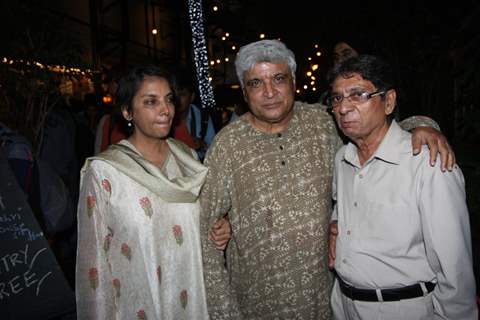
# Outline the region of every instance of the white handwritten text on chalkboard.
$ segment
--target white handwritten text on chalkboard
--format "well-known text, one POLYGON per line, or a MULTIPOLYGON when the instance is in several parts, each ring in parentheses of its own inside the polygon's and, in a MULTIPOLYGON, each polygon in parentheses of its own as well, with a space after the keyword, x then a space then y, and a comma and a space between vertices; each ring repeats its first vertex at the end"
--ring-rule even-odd
POLYGON ((11 273, 13 275, 9 279, 0 283, 0 300, 6 299, 11 296, 18 294, 24 290, 35 290, 35 295, 38 296, 44 281, 53 273, 49 271, 42 275, 40 275, 32 271, 33 268, 38 257, 44 252, 46 252, 47 248, 40 249, 35 252, 29 252, 29 247, 27 243, 24 250, 18 250, 0 257, 0 274, 7 274, 11 273), (21 270, 20 274, 17 272, 21 270))

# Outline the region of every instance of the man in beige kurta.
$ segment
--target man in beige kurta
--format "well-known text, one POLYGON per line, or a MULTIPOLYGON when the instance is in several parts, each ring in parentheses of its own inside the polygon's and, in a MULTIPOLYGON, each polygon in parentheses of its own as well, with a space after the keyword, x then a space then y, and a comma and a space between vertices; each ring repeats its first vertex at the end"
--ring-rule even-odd
POLYGON ((223 267, 223 254, 208 244, 204 246, 204 264, 210 266, 206 272, 206 286, 215 289, 208 294, 213 300, 209 306, 210 316, 215 319, 222 314, 230 314, 233 318, 240 309, 243 318, 328 319, 330 315, 328 303, 332 280, 327 267, 327 229, 331 208, 331 187, 334 155, 341 143, 330 115, 320 109, 298 103, 295 107, 295 114, 288 129, 280 134, 265 134, 255 129, 242 117, 219 133, 207 157, 208 175, 202 194, 202 207, 204 214, 203 227, 207 228, 215 218, 228 211, 233 235, 229 248, 228 272, 223 267))

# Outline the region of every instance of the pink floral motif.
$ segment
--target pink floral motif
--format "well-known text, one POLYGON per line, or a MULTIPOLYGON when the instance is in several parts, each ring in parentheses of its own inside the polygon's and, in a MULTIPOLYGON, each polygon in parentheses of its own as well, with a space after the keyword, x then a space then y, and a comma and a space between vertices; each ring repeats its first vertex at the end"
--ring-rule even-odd
POLYGON ((137 313, 137 319, 140 320, 145 320, 147 319, 145 311, 142 309, 140 309, 137 313))
POLYGON ((90 287, 94 290, 98 287, 98 272, 97 268, 93 267, 89 269, 88 275, 90 283, 90 287))
POLYGON ((122 243, 121 248, 121 253, 129 260, 131 260, 131 250, 127 243, 122 243))
POLYGON ((144 197, 140 199, 139 202, 142 208, 147 216, 150 217, 153 215, 153 211, 151 203, 148 197, 144 197))
POLYGON ((180 300, 182 308, 185 309, 187 305, 188 301, 188 297, 187 290, 182 290, 180 294, 180 300))
POLYGON ((87 198, 87 213, 90 218, 93 214, 93 210, 95 206, 96 202, 96 198, 92 195, 88 195, 87 198))
POLYGON ((101 183, 103 187, 107 192, 111 194, 111 185, 109 181, 110 180, 104 179, 103 179, 101 183))
POLYGON ((119 279, 118 278, 114 278, 112 282, 112 284, 114 288, 116 295, 117 298, 119 298, 121 294, 120 293, 121 284, 119 279))
POLYGON ((105 237, 104 239, 103 248, 105 252, 108 252, 110 248, 111 241, 113 237, 113 231, 109 226, 108 228, 108 233, 105 237))
POLYGON ((161 279, 162 273, 161 266, 158 266, 156 272, 157 270, 157 275, 159 283, 160 285, 161 283, 161 279))
POLYGON ((178 245, 182 245, 183 241, 183 237, 182 230, 180 225, 174 225, 173 228, 173 233, 175 238, 178 245))

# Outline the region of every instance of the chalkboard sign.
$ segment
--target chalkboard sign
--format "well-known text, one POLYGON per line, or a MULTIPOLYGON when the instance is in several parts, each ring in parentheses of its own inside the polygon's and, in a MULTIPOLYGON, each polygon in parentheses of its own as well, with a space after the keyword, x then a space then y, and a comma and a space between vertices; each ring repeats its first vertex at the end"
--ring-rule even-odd
POLYGON ((17 183, 14 175, 9 166, 4 150, 0 149, 0 319, 5 320, 22 320, 51 319, 70 312, 75 309, 75 300, 74 295, 67 282, 28 204, 22 191, 17 183))

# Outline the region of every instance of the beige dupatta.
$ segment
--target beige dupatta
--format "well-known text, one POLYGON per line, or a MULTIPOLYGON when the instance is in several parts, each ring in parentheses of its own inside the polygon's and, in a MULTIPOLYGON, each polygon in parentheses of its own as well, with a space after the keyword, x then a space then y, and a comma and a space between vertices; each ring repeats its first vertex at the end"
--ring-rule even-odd
POLYGON ((182 166, 183 176, 169 180, 161 169, 144 159, 140 153, 131 143, 126 140, 122 140, 118 144, 112 145, 105 151, 93 157, 88 158, 81 171, 82 178, 92 160, 99 160, 107 162, 121 172, 159 196, 163 200, 167 202, 178 203, 191 203, 196 202, 207 173, 207 168, 194 158, 192 154, 186 146, 175 140, 170 138, 166 140, 170 149, 170 156, 173 156, 182 166))

